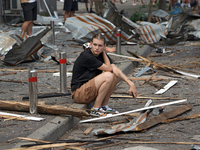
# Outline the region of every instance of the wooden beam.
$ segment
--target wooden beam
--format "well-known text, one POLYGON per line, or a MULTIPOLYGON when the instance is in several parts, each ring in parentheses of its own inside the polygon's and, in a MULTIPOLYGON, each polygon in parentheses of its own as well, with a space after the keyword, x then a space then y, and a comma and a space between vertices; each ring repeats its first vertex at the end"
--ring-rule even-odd
MULTIPOLYGON (((74 116, 78 117, 87 116, 89 115, 85 110, 77 109, 68 108, 68 107, 60 105, 42 105, 38 104, 38 113, 47 114, 51 114, 56 115, 65 114, 74 116)), ((19 111, 29 112, 29 103, 20 102, 14 101, 4 101, 0 100, 0 109, 4 110, 19 111)))
POLYGON ((0 75, 1 76, 8 75, 17 74, 17 72, 11 72, 9 73, 5 73, 0 75))
POLYGON ((200 113, 196 113, 189 116, 185 117, 182 117, 170 119, 163 121, 161 122, 163 123, 167 123, 175 121, 187 120, 191 119, 195 119, 200 117, 200 113))
POLYGON ((166 120, 177 116, 193 108, 192 107, 190 104, 189 104, 182 106, 177 108, 177 107, 172 110, 168 112, 165 112, 157 116, 150 119, 145 122, 140 124, 136 127, 136 131, 140 131, 145 130, 157 124, 161 123, 161 122, 166 120))

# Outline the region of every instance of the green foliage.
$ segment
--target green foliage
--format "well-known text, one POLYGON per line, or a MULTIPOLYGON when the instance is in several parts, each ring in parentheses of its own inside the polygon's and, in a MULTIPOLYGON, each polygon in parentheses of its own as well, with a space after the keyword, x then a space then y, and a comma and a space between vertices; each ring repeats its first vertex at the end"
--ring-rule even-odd
POLYGON ((143 5, 139 7, 136 11, 131 17, 130 20, 134 22, 139 21, 143 21, 146 19, 144 18, 148 18, 147 17, 144 12, 141 12, 142 7, 143 8, 146 8, 146 5, 143 5))

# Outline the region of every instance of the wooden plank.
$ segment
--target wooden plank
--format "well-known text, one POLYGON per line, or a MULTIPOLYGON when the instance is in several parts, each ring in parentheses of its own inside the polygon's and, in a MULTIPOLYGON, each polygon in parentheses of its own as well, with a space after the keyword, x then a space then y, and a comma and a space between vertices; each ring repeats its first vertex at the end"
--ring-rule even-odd
POLYGON ((200 113, 196 113, 189 116, 185 117, 182 117, 170 119, 163 121, 161 122, 163 123, 167 123, 175 121, 187 120, 191 119, 195 119, 200 117, 200 113))
POLYGON ((152 106, 142 108, 138 109, 125 112, 116 114, 103 117, 94 118, 92 119, 82 120, 78 123, 90 122, 98 120, 106 119, 109 118, 123 115, 132 113, 141 111, 150 109, 164 106, 175 104, 180 103, 187 102, 187 99, 183 99, 183 100, 176 101, 165 103, 152 106))
MULTIPOLYGON (((65 114, 74 116, 79 117, 86 116, 90 115, 84 110, 80 109, 75 109, 69 108, 65 106, 59 105, 42 105, 38 104, 38 113, 47 114, 52 114, 56 115, 65 114)), ((0 100, 0 109, 4 110, 19 111, 29 112, 29 103, 20 102, 14 101, 4 101, 0 100)))
POLYGON ((7 141, 7 142, 11 142, 18 139, 29 141, 41 143, 53 143, 49 141, 45 141, 31 138, 22 137, 18 137, 13 139, 7 141))
POLYGON ((93 127, 88 127, 90 128, 87 128, 84 132, 85 135, 88 135, 93 129, 93 127))
POLYGON ((9 73, 5 73, 0 75, 1 76, 8 75, 17 74, 17 72, 11 72, 9 73))
POLYGON ((140 131, 145 130, 155 125, 160 123, 165 120, 175 117, 193 108, 192 107, 190 104, 188 104, 177 108, 175 108, 172 110, 168 112, 165 112, 157 116, 150 119, 145 122, 140 124, 136 127, 136 131, 140 131))

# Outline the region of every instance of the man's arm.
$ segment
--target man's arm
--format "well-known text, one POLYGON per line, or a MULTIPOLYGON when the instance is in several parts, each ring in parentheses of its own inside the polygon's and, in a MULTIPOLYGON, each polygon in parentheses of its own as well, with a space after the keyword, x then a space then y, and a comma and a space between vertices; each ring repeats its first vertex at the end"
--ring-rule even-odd
POLYGON ((107 56, 104 50, 102 53, 104 61, 103 65, 97 69, 104 71, 108 71, 112 72, 113 70, 112 65, 111 67, 110 61, 107 56))
POLYGON ((136 99, 137 95, 137 91, 135 86, 133 82, 129 80, 123 72, 113 64, 111 64, 111 65, 113 69, 113 73, 119 78, 124 81, 130 86, 129 90, 129 94, 132 95, 133 94, 134 95, 134 99, 136 99))

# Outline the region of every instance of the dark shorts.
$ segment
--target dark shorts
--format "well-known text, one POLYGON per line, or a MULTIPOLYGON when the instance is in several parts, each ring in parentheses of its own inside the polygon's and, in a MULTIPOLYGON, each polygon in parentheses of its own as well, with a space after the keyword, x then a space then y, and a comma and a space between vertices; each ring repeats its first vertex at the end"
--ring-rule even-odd
POLYGON ((64 6, 63 10, 66 11, 77 11, 78 9, 78 4, 77 0, 65 0, 64 2, 64 6))
POLYGON ((92 79, 90 80, 84 84, 79 88, 72 92, 72 97, 76 103, 79 103, 84 104, 89 103, 95 100, 97 96, 97 90, 95 85, 95 81, 96 80, 92 79))
POLYGON ((33 2, 35 3, 22 3, 21 5, 23 10, 24 16, 24 21, 30 21, 37 20, 37 2, 33 2))

